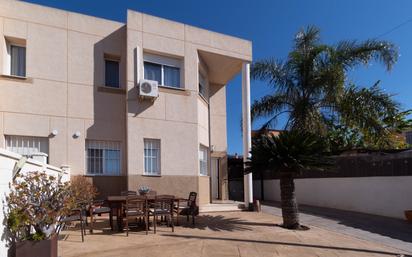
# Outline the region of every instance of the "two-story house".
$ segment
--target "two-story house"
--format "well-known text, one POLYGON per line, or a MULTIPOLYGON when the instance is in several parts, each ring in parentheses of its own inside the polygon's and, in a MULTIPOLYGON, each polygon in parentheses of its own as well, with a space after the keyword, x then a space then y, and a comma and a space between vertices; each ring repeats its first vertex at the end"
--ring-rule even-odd
MULTIPOLYGON (((25 155, 47 154, 47 162, 56 166, 68 165, 71 175, 87 175, 99 189, 101 197, 111 194, 118 194, 122 190, 137 190, 140 185, 148 186, 159 193, 169 193, 185 197, 191 191, 197 191, 200 204, 208 203, 213 199, 227 199, 227 154, 226 109, 226 84, 237 74, 243 70, 244 110, 249 110, 249 63, 252 59, 252 45, 249 41, 209 31, 130 10, 127 11, 127 21, 123 23, 13 0, 2 0, 0 7, 0 147, 25 155), (149 80, 148 88, 141 88, 142 80, 149 80), (145 95, 147 90, 154 90, 152 97, 145 95)), ((250 123, 245 126, 245 147, 250 146, 250 123)))

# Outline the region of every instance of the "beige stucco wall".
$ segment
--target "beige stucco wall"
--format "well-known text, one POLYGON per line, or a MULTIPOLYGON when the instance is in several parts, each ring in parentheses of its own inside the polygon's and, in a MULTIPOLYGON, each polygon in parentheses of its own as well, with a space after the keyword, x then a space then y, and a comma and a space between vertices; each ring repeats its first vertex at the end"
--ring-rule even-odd
MULTIPOLYGON (((120 23, 83 15, 16 1, 1 1, 0 6, 0 54, 4 59, 5 38, 26 40, 26 80, 12 79, 0 76, 0 111, 2 119, 2 127, 0 135, 0 145, 4 146, 4 135, 17 135, 49 137, 49 162, 54 165, 70 164, 72 174, 85 174, 85 139, 112 140, 121 142, 123 152, 125 152, 125 116, 118 113, 125 113, 125 96, 117 93, 99 92, 98 87, 104 85, 104 53, 120 56, 121 86, 126 87, 125 26, 120 23), (58 135, 51 138, 50 134, 53 129, 58 129, 58 135), (73 135, 78 130, 82 135, 74 139, 73 135)), ((125 164, 126 158, 123 158, 123 166, 125 164)), ((0 71, 4 74, 2 65, 0 71)))
POLYGON ((49 137, 49 162, 54 165, 70 164, 72 175, 85 174, 85 139, 116 141, 121 142, 123 175, 129 175, 128 188, 135 189, 140 183, 149 183, 162 187, 169 181, 182 180, 187 182, 185 190, 201 192, 202 202, 209 202, 209 177, 199 177, 198 145, 209 146, 209 142, 225 156, 227 148, 226 135, 226 114, 225 83, 240 71, 240 63, 251 60, 251 42, 132 11, 127 12, 126 24, 17 1, 0 1, 0 73, 4 75, 3 68, 6 43, 5 39, 26 42, 27 78, 23 80, 0 75, 0 147, 4 147, 4 135, 17 135, 49 137), (139 100, 136 86, 143 75, 143 53, 164 55, 181 61, 183 90, 161 88, 159 98, 152 102, 139 100), (148 178, 143 176, 143 138, 161 138, 161 177, 148 178), (104 55, 114 56, 120 59, 120 90, 104 88, 104 55), (205 58, 203 62, 206 78, 211 81, 208 89, 210 98, 202 99, 198 91, 198 76, 201 50, 205 58), (49 136, 53 129, 58 130, 58 136, 49 136), (80 137, 72 137, 76 131, 81 133, 80 137))

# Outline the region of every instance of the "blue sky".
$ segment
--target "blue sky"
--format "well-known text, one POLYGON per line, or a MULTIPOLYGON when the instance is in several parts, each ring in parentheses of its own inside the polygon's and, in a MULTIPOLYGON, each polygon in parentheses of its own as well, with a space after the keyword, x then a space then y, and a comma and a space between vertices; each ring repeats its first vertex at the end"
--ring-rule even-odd
MULTIPOLYGON (((205 1, 183 0, 119 0, 115 1, 103 0, 88 1, 82 0, 59 1, 53 0, 28 0, 31 2, 67 10, 124 22, 126 18, 126 9, 131 9, 223 33, 247 39, 253 41, 253 52, 254 60, 272 56, 282 59, 286 57, 292 45, 293 37, 298 30, 309 25, 314 25, 320 28, 323 42, 332 44, 343 39, 355 39, 360 41, 370 38, 374 38, 386 33, 398 25, 412 18, 412 1, 404 0, 393 1, 389 0, 347 0, 343 1, 333 0, 287 0, 282 1, 274 0, 209 0, 205 1)), ((388 73, 380 64, 374 63, 367 67, 359 67, 349 75, 349 79, 360 86, 370 86, 381 79, 381 86, 388 92, 396 94, 395 99, 400 102, 405 109, 412 108, 412 89, 411 85, 412 65, 412 21, 385 35, 379 39, 391 41, 399 47, 400 57, 392 71, 388 73)), ((228 153, 242 153, 242 144, 240 127, 241 109, 241 85, 240 77, 236 76, 227 86, 227 107, 228 153)), ((252 101, 270 92, 263 82, 252 81, 251 89, 252 101)), ((253 127, 259 127, 259 120, 253 127)))

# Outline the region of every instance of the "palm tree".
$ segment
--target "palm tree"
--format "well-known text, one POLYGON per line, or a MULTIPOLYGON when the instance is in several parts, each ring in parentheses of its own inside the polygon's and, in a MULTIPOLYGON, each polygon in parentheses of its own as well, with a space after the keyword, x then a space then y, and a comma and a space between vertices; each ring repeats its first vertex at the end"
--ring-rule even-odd
POLYGON ((366 64, 374 60, 382 63, 390 71, 397 60, 398 54, 394 45, 386 41, 372 40, 367 40, 363 42, 351 41, 342 41, 333 46, 320 43, 320 31, 314 26, 298 32, 294 41, 294 47, 285 61, 279 61, 272 58, 258 61, 253 64, 251 70, 252 79, 267 81, 273 88, 273 93, 255 101, 251 108, 253 121, 259 116, 268 119, 262 128, 269 128, 277 125, 278 117, 285 113, 288 118, 284 129, 293 129, 306 130, 326 135, 328 128, 328 124, 343 124, 349 127, 354 128, 365 134, 371 135, 375 138, 380 138, 387 133, 388 124, 382 123, 390 117, 396 116, 399 112, 399 105, 391 99, 391 95, 386 94, 376 85, 369 89, 348 85, 346 73, 361 64, 366 64))
POLYGON ((295 193, 294 177, 305 170, 309 170, 318 169, 322 170, 332 165, 334 161, 325 154, 326 148, 325 142, 317 135, 307 132, 295 130, 281 132, 278 136, 263 134, 253 139, 251 154, 251 159, 248 165, 247 172, 253 172, 260 173, 262 170, 276 173, 280 179, 281 203, 283 222, 283 227, 290 229, 301 229, 299 221, 298 208, 295 193))

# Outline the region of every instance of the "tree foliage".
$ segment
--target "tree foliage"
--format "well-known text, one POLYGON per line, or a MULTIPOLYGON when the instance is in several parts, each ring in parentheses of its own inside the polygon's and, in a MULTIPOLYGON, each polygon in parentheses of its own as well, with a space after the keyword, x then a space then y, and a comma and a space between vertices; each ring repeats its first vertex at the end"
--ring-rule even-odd
POLYGON ((280 115, 287 114, 285 129, 292 130, 305 130, 326 135, 332 126, 347 129, 354 138, 360 138, 363 146, 384 147, 391 147, 393 133, 399 130, 400 126, 410 126, 411 122, 406 119, 406 113, 400 111, 400 107, 391 96, 379 88, 379 81, 370 88, 361 88, 347 82, 347 73, 359 65, 365 65, 372 61, 381 62, 387 70, 391 70, 398 57, 397 49, 391 42, 377 40, 355 41, 342 41, 334 45, 323 44, 320 40, 320 31, 315 27, 309 27, 298 32, 294 41, 294 46, 287 59, 283 61, 272 58, 257 61, 252 65, 251 74, 253 79, 265 81, 273 88, 273 93, 255 101, 251 108, 253 121, 259 116, 268 119, 262 128, 268 128, 276 126, 280 115), (383 142, 374 142, 378 140, 383 142))
POLYGON ((263 170, 268 170, 281 173, 290 173, 296 175, 305 170, 309 170, 313 169, 322 170, 329 168, 333 165, 333 160, 327 153, 328 149, 326 141, 321 137, 319 135, 308 132, 295 130, 283 131, 278 135, 264 134, 264 133, 254 138, 252 144, 251 159, 248 166, 248 172, 259 172, 263 170))

